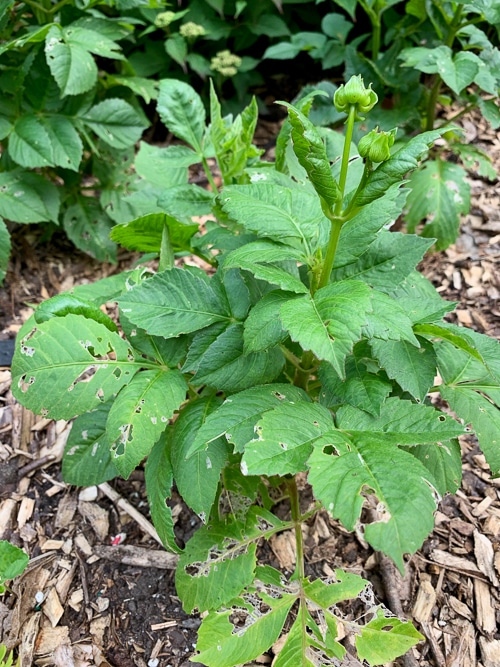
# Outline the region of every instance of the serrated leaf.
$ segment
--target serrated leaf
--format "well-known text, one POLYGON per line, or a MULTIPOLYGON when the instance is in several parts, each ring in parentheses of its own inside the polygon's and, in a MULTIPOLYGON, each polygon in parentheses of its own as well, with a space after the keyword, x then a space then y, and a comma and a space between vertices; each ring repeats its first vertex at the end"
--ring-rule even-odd
POLYGON ((9 136, 9 153, 11 157, 15 162, 24 167, 30 168, 54 166, 52 144, 48 133, 38 118, 31 114, 21 115, 16 122, 9 136))
POLYGON ((262 237, 268 237, 280 243, 286 243, 302 250, 306 255, 310 255, 320 242, 327 237, 329 224, 322 211, 317 197, 310 193, 291 188, 277 187, 273 184, 263 182, 245 186, 228 186, 220 196, 220 202, 223 209, 234 221, 262 237))
POLYGON ((145 77, 133 76, 108 75, 108 81, 112 84, 120 85, 128 88, 137 95, 143 98, 144 102, 148 105, 152 100, 156 100, 158 95, 158 82, 145 77))
POLYGON ((175 553, 182 552, 175 541, 174 522, 171 508, 166 503, 166 499, 171 497, 171 491, 173 484, 173 472, 165 437, 162 435, 149 454, 145 469, 145 478, 147 495, 152 521, 166 549, 175 553))
POLYGON ((318 290, 312 299, 309 295, 290 300, 283 305, 280 311, 280 316, 284 327, 289 333, 292 340, 299 342, 305 350, 310 350, 320 359, 330 362, 340 377, 344 378, 344 359, 351 352, 354 343, 361 338, 361 330, 367 323, 367 313, 372 310, 369 286, 359 281, 346 281, 328 285, 318 290))
POLYGON ((306 461, 310 454, 314 442, 333 428, 333 421, 330 412, 321 405, 307 402, 297 402, 295 403, 282 403, 273 409, 266 411, 255 427, 255 438, 246 444, 241 465, 245 474, 254 475, 280 475, 295 474, 306 469, 306 461))
POLYGON ((330 164, 323 141, 317 130, 310 120, 298 109, 287 103, 282 103, 287 107, 291 126, 291 135, 293 143, 293 148, 301 166, 305 169, 311 182, 319 196, 324 200, 331 210, 341 195, 339 187, 332 174, 330 164))
POLYGON ((337 427, 348 434, 352 438, 363 440, 373 439, 396 445, 412 445, 434 443, 456 437, 465 433, 464 428, 452 418, 438 411, 432 407, 393 397, 388 399, 381 407, 380 415, 370 415, 363 411, 351 406, 343 406, 337 412, 337 427))
POLYGON ((410 232, 414 232, 421 221, 426 221, 421 233, 424 237, 437 239, 436 250, 443 250, 456 240, 459 229, 460 215, 468 212, 470 205, 470 187, 466 180, 466 173, 461 166, 443 160, 428 161, 410 177, 411 190, 407 201, 408 211, 405 218, 410 232))
POLYGON ((211 612, 203 621, 199 630, 197 646, 198 653, 195 658, 209 667, 232 667, 233 665, 246 663, 256 658, 268 649, 279 637, 291 607, 296 599, 295 595, 285 594, 281 597, 272 597, 261 593, 254 596, 237 600, 232 609, 211 612), (242 628, 235 627, 230 619, 231 615, 236 612, 240 616, 246 616, 248 620, 242 628), (263 602, 269 610, 262 613, 260 608, 263 602), (262 602, 255 601, 254 597, 260 598, 262 602))
POLYGON ((6 274, 10 254, 11 246, 11 242, 9 233, 6 225, 2 218, 0 218, 0 285, 2 284, 6 274))
POLYGON ((180 185, 187 184, 188 176, 188 167, 195 163, 199 162, 199 156, 187 146, 175 145, 164 148, 153 146, 141 141, 139 150, 134 163, 137 174, 146 180, 154 186, 164 189, 180 185))
POLYGON ((498 475, 500 471, 500 410, 485 397, 465 385, 457 385, 453 386, 440 387, 440 392, 442 396, 461 419, 467 424, 472 424, 482 450, 494 476, 498 475))
POLYGON ((286 635, 286 639, 281 649, 275 659, 275 667, 315 667, 315 663, 311 661, 307 655, 311 638, 303 624, 301 614, 299 614, 296 619, 289 633, 286 635))
POLYGON ((445 132, 446 128, 421 133, 413 138, 386 161, 380 164, 369 176, 365 186, 355 199, 355 205, 363 206, 382 196, 393 185, 402 181, 407 173, 412 171, 418 166, 418 161, 427 151, 430 146, 445 132))
POLYGON ((146 282, 134 288, 118 300, 119 305, 129 320, 151 334, 168 338, 195 331, 207 327, 215 322, 224 322, 230 320, 226 305, 219 294, 213 289, 208 282, 187 270, 175 268, 157 274, 146 282))
POLYGON ((222 436, 235 445, 236 451, 242 452, 245 444, 254 438, 254 426, 263 414, 281 404, 282 401, 291 402, 309 400, 304 391, 291 385, 277 383, 253 387, 228 397, 219 408, 208 416, 206 421, 197 434, 187 456, 191 456, 194 452, 205 449, 210 442, 222 436))
POLYGON ((322 385, 321 402, 328 407, 347 403, 374 415, 379 415, 381 406, 392 390, 392 385, 381 377, 368 371, 362 360, 357 360, 355 356, 351 356, 346 359, 346 379, 342 381, 329 364, 321 364, 319 374, 322 385))
POLYGON ((414 346, 419 347, 420 343, 413 333, 412 324, 404 309, 396 300, 385 294, 376 290, 372 290, 371 296, 373 308, 373 312, 367 314, 368 323, 364 328, 364 333, 367 338, 375 338, 383 340, 405 340, 409 342, 414 346))
POLYGON ((400 183, 390 187, 388 191, 378 199, 365 206, 342 226, 338 248, 335 258, 335 265, 339 267, 353 262, 364 253, 369 246, 374 242, 380 230, 398 218, 402 210, 407 191, 401 189, 400 183))
POLYGON ((393 292, 402 281, 412 272, 414 268, 421 260, 424 254, 432 245, 432 241, 418 237, 397 232, 384 231, 380 232, 377 238, 357 261, 345 266, 339 267, 335 265, 332 274, 332 279, 336 281, 345 280, 351 278, 364 281, 370 285, 382 291, 393 292))
POLYGON ((291 295, 283 292, 273 291, 265 295, 250 311, 244 323, 244 331, 243 335, 244 345, 244 350, 246 353, 259 351, 267 349, 276 345, 283 341, 288 335, 282 326, 279 314, 282 305, 289 299, 291 295))
POLYGON ((438 442, 434 445, 420 445, 416 447, 407 448, 406 450, 418 459, 429 472, 432 476, 431 480, 438 493, 443 496, 447 493, 455 493, 460 486, 462 475, 462 462, 460 445, 458 439, 447 440, 449 441, 438 442))
POLYGON ((461 91, 473 82, 479 70, 481 59, 472 52, 462 51, 454 55, 450 47, 445 45, 441 45, 435 48, 417 47, 403 50, 399 57, 405 60, 404 66, 412 67, 425 73, 438 74, 445 83, 455 94, 459 95, 461 91))
POLYGON ((182 374, 176 369, 143 370, 135 375, 127 386, 122 389, 113 403, 108 419, 106 428, 114 462, 122 477, 127 478, 134 469, 149 453, 167 426, 170 419, 186 398, 187 384, 182 374))
POLYGON ((64 228, 71 241, 80 249, 101 262, 110 261, 116 261, 116 245, 108 238, 112 225, 111 220, 102 209, 98 201, 94 198, 79 196, 77 203, 70 206, 64 211, 63 222, 64 228))
POLYGON ((161 246, 163 229, 167 227, 171 244, 174 252, 190 250, 189 240, 198 230, 198 225, 184 223, 164 213, 153 213, 136 219, 130 222, 113 227, 110 234, 110 239, 128 249, 143 252, 160 252, 161 246))
POLYGON ((181 185, 168 188, 158 199, 158 206, 170 215, 177 218, 190 219, 195 216, 202 216, 211 214, 215 198, 215 194, 194 184, 181 185))
POLYGON ((0 543, 0 582, 13 579, 24 571, 29 561, 28 555, 21 549, 7 541, 3 540, 0 543))
POLYGON ((96 305, 73 294, 65 292, 57 295, 41 303, 36 310, 34 314, 35 322, 39 324, 47 321, 55 317, 63 317, 68 314, 80 315, 93 320, 102 324, 111 331, 118 332, 118 328, 114 321, 96 305))
POLYGON ((106 437, 106 422, 112 402, 108 402, 78 417, 73 423, 64 451, 62 465, 62 475, 65 482, 77 486, 88 486, 97 485, 119 476, 119 472, 112 460, 109 443, 106 437))
POLYGON ((60 89, 63 96, 70 95, 78 95, 89 91, 97 82, 98 69, 93 57, 87 48, 78 43, 73 43, 70 36, 68 37, 63 29, 57 25, 52 25, 47 33, 45 41, 45 52, 48 65, 60 89))
POLYGON ((31 410, 52 419, 68 419, 93 409, 110 399, 124 386, 143 365, 134 360, 129 344, 117 334, 110 331, 103 325, 81 316, 70 314, 63 318, 54 318, 33 328, 16 342, 16 350, 13 361, 13 376, 12 391, 31 410), (57 383, 53 380, 57 372, 57 383))
POLYGON ((139 140, 145 128, 144 122, 135 109, 123 99, 115 98, 108 98, 92 107, 79 117, 83 123, 89 127, 106 143, 113 148, 124 149, 131 147, 139 140))
POLYGON ((422 335, 427 335, 432 338, 438 338, 449 342, 457 348, 465 352, 483 364, 483 359, 481 355, 475 347, 472 338, 468 337, 466 332, 462 326, 456 332, 447 328, 448 323, 442 323, 445 325, 440 325, 432 323, 424 323, 413 326, 415 333, 422 335))
POLYGON ((79 135, 75 127, 71 121, 62 115, 55 115, 42 117, 43 126, 49 137, 52 148, 52 158, 55 165, 78 172, 83 153, 83 145, 79 135))
POLYGON ((212 441, 205 451, 201 451, 187 458, 187 453, 192 447, 194 439, 210 413, 220 405, 220 399, 210 396, 189 404, 181 411, 170 433, 170 454, 176 485, 185 502, 206 522, 209 518, 211 509, 215 499, 220 480, 221 471, 227 462, 228 454, 228 447, 226 442, 222 437, 212 441))
POLYGON ((315 497, 319 499, 334 518, 339 518, 346 528, 352 531, 359 520, 367 491, 373 494, 378 501, 379 520, 365 525, 364 537, 374 549, 384 552, 392 558, 400 570, 404 571, 404 553, 415 553, 434 526, 433 516, 436 506, 432 492, 426 480, 428 475, 426 469, 409 454, 384 441, 347 443, 342 438, 338 446, 336 439, 332 437, 332 446, 325 447, 324 442, 314 449, 308 463, 310 470, 308 478, 313 488, 315 497), (340 455, 330 454, 333 445, 334 450, 339 446, 343 448, 340 455))
POLYGON ((66 26, 63 30, 65 40, 72 45, 79 45, 84 49, 94 54, 105 58, 125 60, 122 54, 120 45, 118 44, 101 31, 87 28, 75 22, 66 26))
POLYGON ((25 172, 21 170, 0 173, 0 215, 6 219, 21 223, 29 223, 49 221, 57 222, 59 213, 60 200, 57 187, 39 174, 25 172))
POLYGON ((171 79, 164 79, 160 81, 157 108, 158 113, 162 121, 172 133, 190 145, 199 155, 203 154, 202 145, 205 128, 205 120, 206 116, 205 109, 200 97, 188 83, 171 79))
POLYGON ((389 377, 397 382, 403 390, 407 391, 418 400, 423 401, 427 393, 433 384, 436 372, 437 360, 432 344, 420 337, 420 347, 417 347, 405 340, 395 341, 385 341, 372 339, 370 343, 373 354, 389 377))
POLYGON ((360 628, 360 635, 356 637, 355 642, 358 656, 361 660, 365 660, 371 665, 379 665, 387 663, 402 655, 424 638, 416 629, 410 621, 402 621, 395 617, 385 615, 383 610, 378 609, 376 618, 360 628))
POLYGON ((236 267, 249 271, 257 278, 275 285, 286 291, 298 293, 308 293, 308 288, 300 279, 279 266, 273 264, 292 260, 295 270, 298 261, 304 261, 303 254, 296 249, 284 246, 280 246, 264 241, 258 241, 252 243, 248 243, 225 256, 223 262, 224 269, 236 267))
MULTIPOLYGON (((239 324, 232 324, 214 337, 209 336, 201 347, 202 355, 195 369, 194 381, 197 385, 206 384, 228 392, 239 392, 254 385, 272 381, 278 376, 284 364, 284 358, 279 348, 272 348, 264 351, 244 353, 243 346, 243 326, 239 324)), ((192 369, 188 366, 184 366, 184 372, 192 369)))
POLYGON ((445 314, 455 309, 456 303, 445 301, 439 294, 428 278, 416 271, 412 271, 393 291, 389 292, 393 298, 397 300, 413 323, 427 323, 440 322, 445 314))
POLYGON ((320 579, 312 581, 304 580, 303 587, 306 597, 325 610, 340 602, 356 598, 367 586, 369 582, 356 574, 336 569, 334 583, 327 583, 320 579))

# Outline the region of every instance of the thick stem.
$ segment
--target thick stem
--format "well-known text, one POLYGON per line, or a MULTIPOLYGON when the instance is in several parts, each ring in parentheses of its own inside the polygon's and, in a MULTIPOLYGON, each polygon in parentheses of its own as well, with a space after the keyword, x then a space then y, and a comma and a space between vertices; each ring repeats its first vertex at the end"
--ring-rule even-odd
POLYGON ((313 368, 315 363, 315 359, 314 355, 311 351, 307 351, 303 353, 300 363, 300 366, 296 370, 294 380, 294 385, 307 391, 309 378, 310 378, 312 368, 313 368))
POLYGON ((296 543, 296 569, 295 574, 297 579, 301 581, 305 578, 304 557, 304 548, 302 530, 302 517, 300 512, 299 495, 295 477, 288 480, 288 488, 291 506, 291 516, 294 523, 296 543))
POLYGON ((202 165, 208 181, 210 185, 213 192, 216 193, 218 192, 218 188, 214 180, 207 161, 205 157, 202 157, 202 165))
POLYGON ((372 26, 373 30, 372 35, 372 48, 371 46, 372 54, 372 61, 377 61, 380 49, 381 39, 381 25, 380 16, 377 16, 375 21, 372 22, 372 26))

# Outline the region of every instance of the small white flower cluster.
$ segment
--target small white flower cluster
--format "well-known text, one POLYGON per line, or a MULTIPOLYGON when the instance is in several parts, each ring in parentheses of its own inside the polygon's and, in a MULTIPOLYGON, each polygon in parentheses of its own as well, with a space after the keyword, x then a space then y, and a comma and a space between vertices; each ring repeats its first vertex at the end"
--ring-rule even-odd
POLYGON ((224 50, 217 53, 216 56, 211 59, 210 68, 226 77, 231 77, 236 75, 242 63, 242 59, 228 50, 224 50))
POLYGON ((155 24, 157 27, 164 28, 169 26, 175 19, 176 13, 172 11, 166 11, 158 14, 155 19, 155 24))
POLYGON ((188 39, 194 39, 198 37, 205 36, 206 32, 205 28, 201 25, 197 24, 193 22, 187 22, 179 27, 179 31, 182 36, 188 39))

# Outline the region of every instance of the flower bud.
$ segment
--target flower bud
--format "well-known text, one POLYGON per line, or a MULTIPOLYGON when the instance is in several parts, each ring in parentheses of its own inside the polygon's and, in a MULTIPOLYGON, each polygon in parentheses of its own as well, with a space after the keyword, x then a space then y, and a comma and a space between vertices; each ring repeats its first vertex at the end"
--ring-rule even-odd
POLYGON ((389 132, 379 131, 377 127, 359 140, 358 147, 359 155, 364 158, 368 158, 372 162, 379 163, 388 160, 390 157, 390 148, 394 143, 396 132, 395 128, 389 132))
POLYGON ((206 35, 206 29, 201 25, 197 24, 193 22, 188 22, 180 26, 179 31, 182 36, 189 39, 194 39, 206 35))
POLYGON ((341 85, 336 91, 334 95, 334 104, 338 112, 348 113, 349 109, 352 105, 356 106, 356 120, 363 120, 359 113, 367 113, 374 107, 378 100, 376 93, 371 88, 371 84, 367 89, 364 85, 361 75, 356 75, 351 77, 345 85, 341 85))
POLYGON ((166 11, 158 14, 155 19, 155 24, 157 27, 164 28, 168 27, 171 23, 175 20, 176 16, 175 12, 171 11, 166 11))

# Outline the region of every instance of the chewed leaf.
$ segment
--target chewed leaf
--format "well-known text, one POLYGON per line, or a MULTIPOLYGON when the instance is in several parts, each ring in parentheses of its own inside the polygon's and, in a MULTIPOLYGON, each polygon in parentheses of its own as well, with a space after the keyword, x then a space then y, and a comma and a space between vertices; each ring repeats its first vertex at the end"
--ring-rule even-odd
POLYGON ((402 621, 395 617, 386 616, 383 611, 379 610, 376 618, 361 628, 361 634, 355 639, 359 659, 368 661, 371 666, 386 664, 407 651, 424 638, 409 621, 402 621))
POLYGON ((37 413, 53 419, 68 419, 93 409, 113 397, 133 376, 141 368, 141 364, 135 361, 131 348, 118 334, 111 331, 102 324, 78 315, 70 314, 62 318, 56 317, 36 326, 17 342, 13 365, 13 393, 20 398, 25 406, 37 413), (57 382, 54 381, 54 368, 57 368, 57 382))
POLYGON ((132 471, 151 450, 153 446, 167 426, 170 419, 186 397, 187 384, 182 374, 176 369, 166 371, 161 369, 143 371, 137 374, 127 386, 117 396, 110 411, 106 428, 113 455, 113 460, 121 475, 127 478, 132 471))

